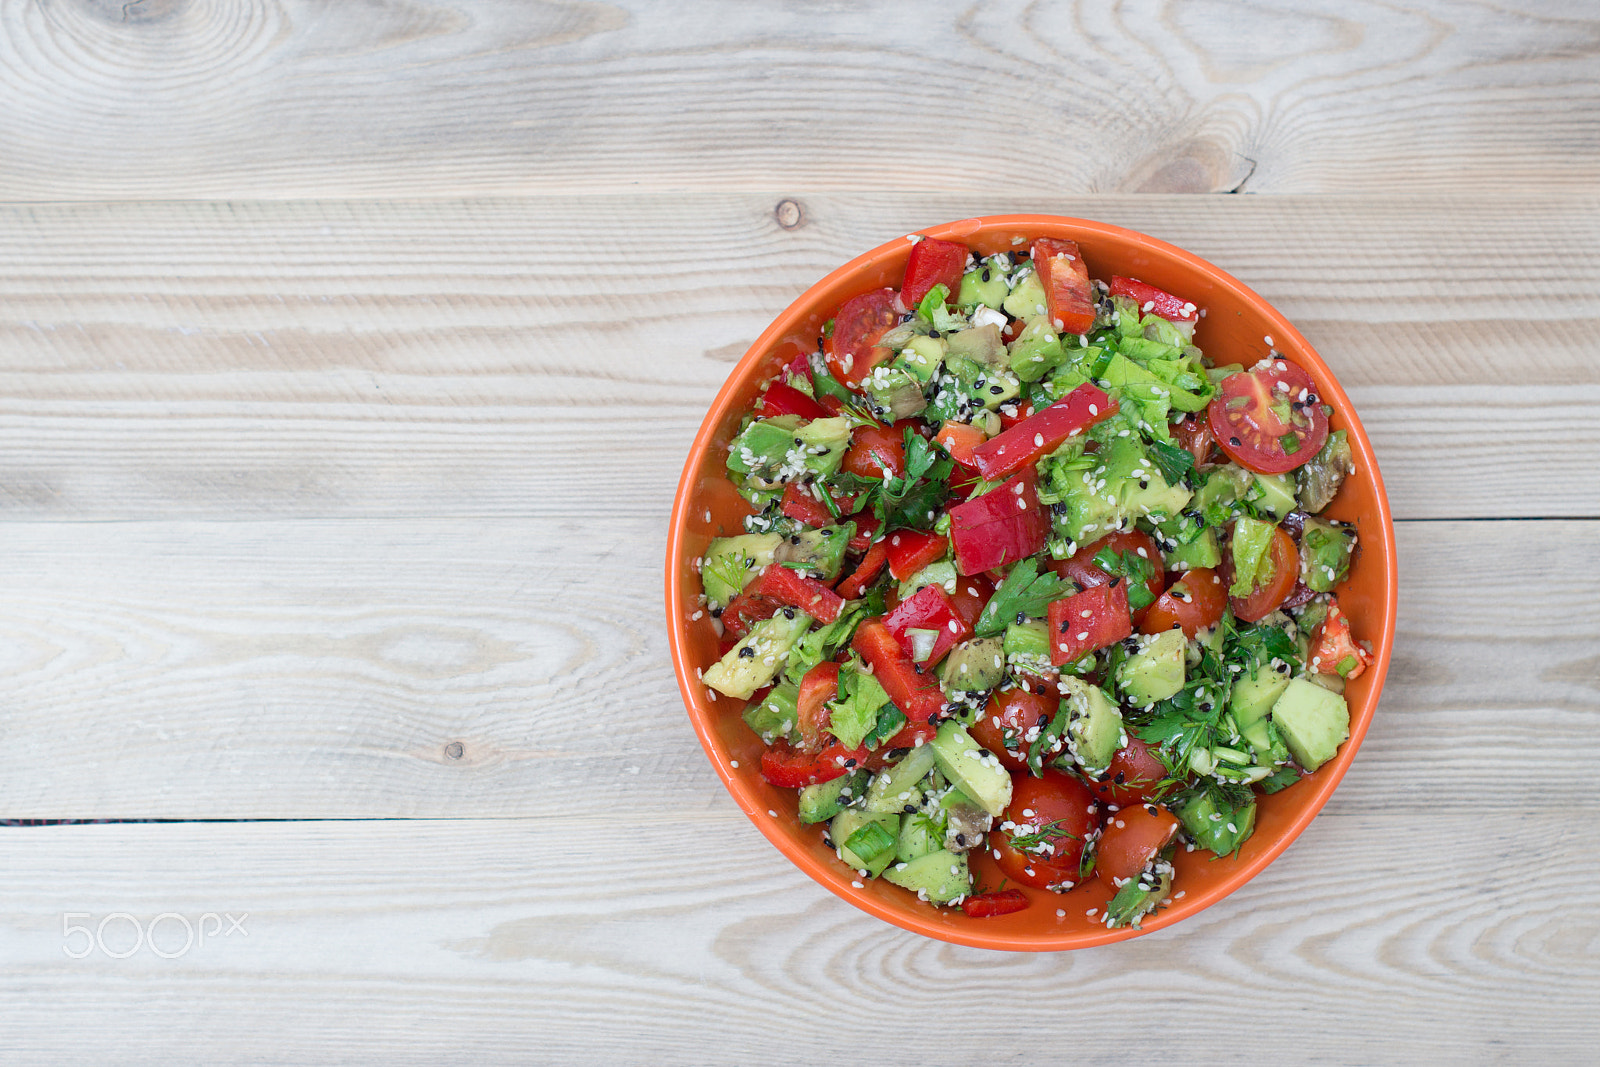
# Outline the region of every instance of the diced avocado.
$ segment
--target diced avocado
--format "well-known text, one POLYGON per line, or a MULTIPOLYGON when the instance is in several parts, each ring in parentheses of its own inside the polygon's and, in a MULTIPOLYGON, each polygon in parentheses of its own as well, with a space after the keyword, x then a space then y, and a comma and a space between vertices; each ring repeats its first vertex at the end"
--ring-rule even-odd
POLYGON ((1229 507, 1242 499, 1253 484, 1253 474, 1234 464, 1229 463, 1218 466, 1207 472, 1205 479, 1190 501, 1190 510, 1203 515, 1208 509, 1229 507))
POLYGON ((918 812, 910 812, 902 817, 894 854, 896 861, 905 862, 943 850, 947 826, 944 817, 918 812))
POLYGON ((947 341, 929 336, 916 335, 910 338, 893 364, 900 367, 923 384, 929 382, 942 363, 947 350, 947 341))
POLYGON ((883 871, 883 877, 889 882, 925 896, 931 902, 941 904, 950 903, 968 895, 973 887, 965 853, 952 853, 942 849, 906 862, 893 864, 883 871))
POLYGON ((928 406, 922 390, 923 383, 907 371, 893 366, 881 366, 874 369, 861 383, 873 412, 891 422, 919 414, 928 406))
POLYGON ((839 858, 853 869, 865 871, 874 878, 894 861, 895 851, 894 845, 899 832, 900 820, 898 815, 869 812, 856 808, 844 808, 833 817, 829 826, 829 834, 839 858), (858 831, 868 826, 875 826, 881 829, 887 840, 882 849, 868 856, 861 856, 848 846, 858 831))
MULTIPOLYGON (((946 816, 946 832, 943 848, 954 853, 961 853, 983 846, 987 833, 994 824, 994 818, 963 796, 959 803, 949 803, 950 798, 946 798, 945 808, 946 816)), ((953 790, 952 796, 962 796, 953 790)))
POLYGON ((1004 676, 1005 658, 1003 648, 1003 637, 993 637, 970 639, 957 645, 950 653, 941 668, 941 683, 946 693, 984 693, 998 685, 1004 676))
POLYGON ((995 756, 974 741, 964 728, 954 722, 946 722, 939 729, 931 745, 938 768, 952 783, 991 815, 999 817, 1011 801, 1012 785, 1010 776, 995 756))
POLYGON ((992 411, 1009 401, 1018 397, 1021 392, 1021 383, 1014 374, 1001 370, 989 369, 974 382, 974 394, 982 399, 983 407, 992 411))
POLYGON ((1037 382, 1068 359, 1060 335, 1046 316, 1040 316, 1032 319, 1008 346, 1007 362, 1013 373, 1023 382, 1037 382))
POLYGON ((803 530, 782 540, 773 553, 773 562, 780 564, 802 564, 808 570, 821 574, 829 584, 839 577, 850 538, 854 535, 854 523, 803 530))
POLYGON ((1348 577, 1356 536, 1355 528, 1351 525, 1307 516, 1300 541, 1301 579, 1309 588, 1321 592, 1328 592, 1348 577))
POLYGON ((1002 302, 1001 309, 1014 318, 1028 319, 1045 315, 1047 311, 1047 297, 1043 284, 1036 271, 1030 269, 1023 273, 1002 302))
POLYGON ((1106 914, 1107 926, 1114 928, 1128 926, 1138 927, 1143 917, 1152 911, 1170 894, 1173 881, 1173 866, 1165 859, 1156 861, 1152 868, 1126 881, 1107 905, 1106 914))
POLYGON ((1345 679, 1336 674, 1326 674, 1318 672, 1306 676, 1308 680, 1333 693, 1342 695, 1346 686, 1345 679))
POLYGON ((701 565, 702 586, 708 601, 713 608, 725 607, 760 570, 774 561, 776 551, 784 539, 776 533, 715 537, 708 546, 701 565))
POLYGON ((754 476, 770 482, 786 482, 807 473, 825 477, 837 471, 848 447, 851 431, 850 421, 844 417, 816 419, 806 423, 794 415, 754 421, 730 445, 727 467, 731 473, 754 476))
POLYGON ((1177 515, 1187 506, 1193 494, 1185 485, 1170 485, 1158 470, 1152 467, 1140 471, 1136 476, 1121 483, 1120 496, 1123 513, 1131 516, 1168 517, 1177 515))
POLYGON ((826 478, 838 470, 849 447, 853 428, 850 420, 844 417, 832 417, 812 420, 795 431, 794 436, 799 440, 801 457, 792 452, 787 458, 791 465, 798 458, 802 460, 804 468, 816 476, 826 478))
POLYGON ((720 661, 704 671, 701 679, 704 684, 730 697, 747 700, 757 690, 769 684, 781 670, 789 651, 808 629, 812 620, 806 613, 791 609, 785 610, 756 624, 720 661))
POLYGON ((1354 472, 1353 450, 1350 445, 1346 431, 1338 430, 1330 434, 1317 455, 1296 471, 1297 494, 1301 507, 1309 514, 1318 514, 1334 499, 1347 476, 1354 472))
POLYGON ((962 357, 988 367, 1002 367, 1006 365, 1007 353, 999 327, 991 322, 982 326, 974 327, 948 335, 945 339, 950 354, 962 357))
POLYGON ((1050 665, 1048 623, 1042 619, 1029 619, 1021 623, 1013 621, 1008 625, 1003 638, 1003 652, 1009 664, 1025 669, 1048 669, 1050 665))
POLYGON ((1235 853, 1252 834, 1256 822, 1257 806, 1253 797, 1242 807, 1234 809, 1220 809, 1211 791, 1201 791, 1179 806, 1177 812, 1186 831, 1196 844, 1221 856, 1235 853))
POLYGON ((781 737, 792 742, 799 738, 797 727, 798 716, 796 699, 799 688, 793 683, 786 683, 772 688, 761 701, 747 705, 742 714, 743 721, 768 745, 781 737))
POLYGON ((731 443, 727 463, 728 470, 737 475, 758 474, 765 475, 775 471, 783 464, 786 456, 795 444, 796 429, 805 422, 799 416, 787 415, 768 419, 758 419, 750 423, 731 443))
POLYGON ((867 789, 865 806, 867 810, 880 813, 900 813, 920 803, 922 795, 920 785, 936 762, 931 746, 923 745, 911 749, 903 758, 875 775, 867 789))
POLYGON ((1009 293, 1003 272, 988 263, 980 262, 976 269, 966 272, 962 277, 955 302, 962 311, 969 311, 981 304, 996 310, 1000 309, 1009 293))
POLYGON ((1192 541, 1177 544, 1174 548, 1163 552, 1163 562, 1167 571, 1179 571, 1218 567, 1221 558, 1214 527, 1205 527, 1192 541))
POLYGON ((917 591, 929 585, 938 585, 948 593, 954 592, 959 576, 954 562, 948 558, 930 563, 900 583, 899 594, 901 600, 905 600, 917 591))
POLYGON ((1290 679, 1288 674, 1263 666, 1255 675, 1243 674, 1236 676, 1232 688, 1229 705, 1236 727, 1255 752, 1257 760, 1264 765, 1277 762, 1287 756, 1287 752, 1279 753, 1280 744, 1274 746, 1272 732, 1268 729, 1267 716, 1277 700, 1288 686, 1290 679))
POLYGON ((1234 524, 1231 546, 1231 553, 1235 578, 1229 590, 1229 596, 1242 597, 1249 596, 1255 588, 1265 569, 1270 568, 1269 553, 1275 525, 1263 521, 1242 517, 1234 524))
POLYGON ((801 822, 811 824, 828 821, 863 794, 870 772, 862 769, 829 781, 807 785, 800 790, 798 801, 798 813, 801 822))
POLYGON ((1297 507, 1294 481, 1291 476, 1284 474, 1269 475, 1253 473, 1254 484, 1249 493, 1249 501, 1259 513, 1269 514, 1275 522, 1280 521, 1297 507))
POLYGON ((1119 707, 1108 698, 1101 689, 1078 678, 1063 675, 1058 683, 1067 690, 1065 700, 1068 705, 1067 741, 1069 752, 1088 775, 1097 776, 1105 770, 1123 743, 1123 721, 1119 707))
POLYGON ((1271 713, 1273 721, 1282 735, 1295 761, 1308 772, 1313 772, 1334 756, 1349 734, 1348 705, 1343 697, 1303 677, 1294 678, 1274 705, 1271 713))
POLYGON ((1148 706, 1175 695, 1184 686, 1186 674, 1185 658, 1187 642, 1182 630, 1171 629, 1149 638, 1141 638, 1141 648, 1122 662, 1116 672, 1118 690, 1126 701, 1135 706, 1148 706))

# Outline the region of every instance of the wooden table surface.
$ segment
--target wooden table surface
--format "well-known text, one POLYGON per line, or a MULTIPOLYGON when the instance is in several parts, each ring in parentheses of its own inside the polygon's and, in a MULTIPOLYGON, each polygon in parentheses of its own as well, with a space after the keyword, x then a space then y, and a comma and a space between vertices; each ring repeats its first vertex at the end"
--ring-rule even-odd
POLYGON ((907 4, 230 0, 0 0, 0 817, 151 821, 0 828, 0 1061, 19 1063, 799 1063, 857 1055, 883 1064, 1166 1061, 1592 1063, 1600 1036, 1600 290, 1600 17, 1577 2, 1192 2, 907 4), (1020 956, 957 948, 901 932, 838 901, 790 866, 738 812, 697 747, 668 665, 660 577, 668 509, 687 446, 717 386, 767 321, 832 266, 893 236, 948 219, 1013 210, 1090 216, 1161 236, 1236 273, 1294 320, 1346 384, 1375 443, 1397 520, 1402 596, 1393 671, 1361 755, 1325 812, 1276 864, 1228 900, 1178 927, 1098 951, 1020 956))

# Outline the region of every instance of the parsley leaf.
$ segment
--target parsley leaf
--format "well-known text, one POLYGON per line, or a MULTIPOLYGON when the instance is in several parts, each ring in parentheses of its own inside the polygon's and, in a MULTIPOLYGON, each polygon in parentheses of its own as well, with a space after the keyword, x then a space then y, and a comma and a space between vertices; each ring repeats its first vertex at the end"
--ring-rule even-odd
POLYGON ((1175 486, 1182 484, 1184 478, 1194 467, 1194 457, 1188 450, 1171 445, 1157 439, 1148 441, 1147 454, 1157 468, 1168 485, 1175 486))
POLYGON ((974 630, 975 637, 987 637, 1002 633, 1018 615, 1041 616, 1046 613, 1049 603, 1069 595, 1075 590, 1074 584, 1049 571, 1039 575, 1037 562, 1030 557, 1014 565, 977 620, 974 630))
POLYGON ((1156 574, 1154 563, 1132 551, 1116 552, 1108 547, 1100 550, 1093 558, 1094 565, 1112 576, 1122 576, 1128 580, 1125 584, 1130 610, 1134 612, 1153 603, 1156 598, 1146 583, 1156 574))
POLYGON ((952 460, 939 458, 939 452, 911 428, 907 428, 905 439, 905 465, 903 477, 885 479, 879 489, 874 508, 885 527, 900 527, 914 529, 927 529, 934 524, 948 494, 948 480, 954 466, 952 460))

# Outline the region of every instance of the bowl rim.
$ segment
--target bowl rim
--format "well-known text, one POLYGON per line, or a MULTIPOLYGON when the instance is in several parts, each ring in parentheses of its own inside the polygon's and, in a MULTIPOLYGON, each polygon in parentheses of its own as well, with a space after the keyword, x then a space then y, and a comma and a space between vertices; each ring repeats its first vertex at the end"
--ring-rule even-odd
POLYGON ((1336 376, 1299 330, 1270 303, 1231 274, 1196 255, 1160 239, 1121 226, 1082 218, 1028 213, 971 217, 928 227, 885 242, 849 260, 812 284, 772 321, 729 372, 706 413, 687 454, 670 514, 665 563, 665 605, 672 663, 689 719, 711 764, 735 802, 766 839, 807 876, 853 906, 905 930, 952 944, 1008 951, 1059 951, 1114 943, 1167 928, 1226 898, 1269 866, 1300 836, 1323 808, 1352 763, 1379 704, 1391 658, 1397 614, 1398 581, 1393 520, 1382 476, 1365 430, 1336 376), (765 805, 742 780, 710 728, 709 717, 717 711, 689 684, 696 671, 682 637, 693 592, 684 569, 675 565, 683 550, 696 467, 749 376, 772 348, 791 332, 830 288, 908 250, 911 238, 919 236, 963 241, 982 231, 1004 228, 1036 233, 1046 229, 1114 240, 1180 263, 1203 274, 1271 322, 1276 348, 1304 358, 1325 397, 1330 397, 1345 420, 1357 465, 1371 479, 1383 551, 1364 550, 1360 565, 1381 568, 1384 611, 1381 630, 1370 636, 1375 651, 1369 694, 1358 715, 1352 708, 1350 735, 1336 756, 1300 785, 1314 787, 1282 833, 1254 857, 1194 897, 1147 917, 1139 928, 1066 930, 1056 935, 1024 935, 942 922, 944 912, 907 894, 904 904, 889 904, 874 895, 848 891, 849 884, 786 834, 788 821, 767 817, 765 805))

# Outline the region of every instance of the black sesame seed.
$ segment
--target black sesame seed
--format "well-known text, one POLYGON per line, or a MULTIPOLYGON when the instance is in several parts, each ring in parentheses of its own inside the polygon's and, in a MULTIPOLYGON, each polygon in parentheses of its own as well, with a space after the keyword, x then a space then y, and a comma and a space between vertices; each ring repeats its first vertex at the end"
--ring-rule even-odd
POLYGON ((795 610, 791 607, 785 607, 782 612, 786 620, 793 620, 795 616, 795 610))
POLYGON ((1236 436, 1230 436, 1229 441, 1230 445, 1238 448, 1241 444, 1241 440, 1236 436))
POLYGON ((991 279, 991 269, 988 267, 983 267, 980 272, 980 281, 987 284, 991 279))
POLYGON ((1001 395, 1004 391, 1003 386, 996 385, 990 387, 990 393, 993 395, 1001 395))
POLYGON ((739 651, 739 658, 754 658, 755 654, 755 649, 751 646, 744 646, 739 651))

